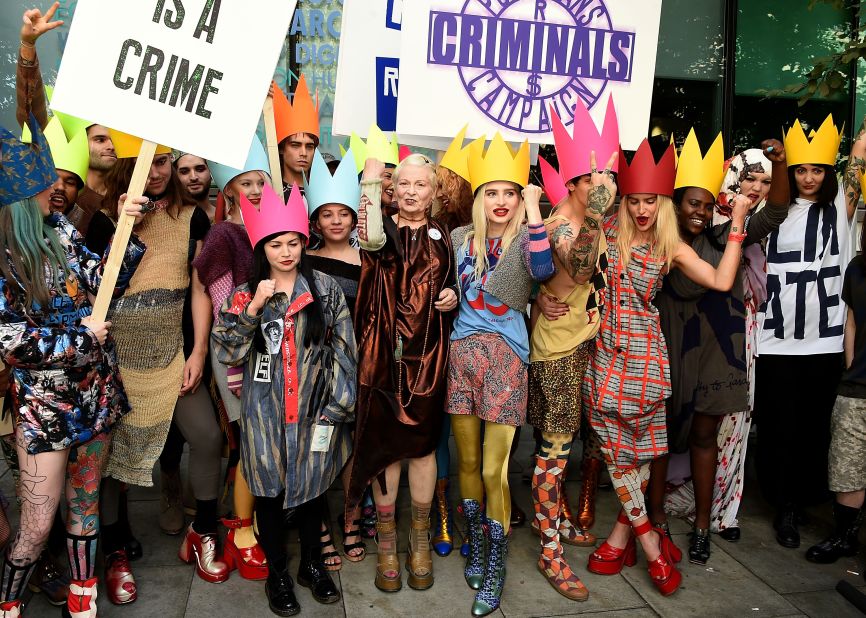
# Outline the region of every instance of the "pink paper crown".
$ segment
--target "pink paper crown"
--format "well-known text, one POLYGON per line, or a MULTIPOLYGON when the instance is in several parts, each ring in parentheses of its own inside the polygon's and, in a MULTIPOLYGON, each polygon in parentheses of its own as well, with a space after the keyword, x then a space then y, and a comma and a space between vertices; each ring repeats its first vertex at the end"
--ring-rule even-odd
MULTIPOLYGON (((574 110, 573 138, 551 107, 552 129, 561 177, 566 182, 591 172, 590 153, 595 151, 598 168, 603 169, 610 157, 619 150, 619 137, 617 116, 612 97, 608 99, 603 128, 600 134, 582 100, 578 100, 574 110)), ((612 166, 612 172, 618 172, 618 158, 612 166)))
POLYGON ((294 182, 287 204, 281 199, 267 183, 264 187, 260 204, 257 209, 243 194, 240 198, 242 217, 253 248, 264 238, 277 233, 295 232, 303 235, 305 239, 309 238, 309 220, 306 207, 298 185, 294 182))

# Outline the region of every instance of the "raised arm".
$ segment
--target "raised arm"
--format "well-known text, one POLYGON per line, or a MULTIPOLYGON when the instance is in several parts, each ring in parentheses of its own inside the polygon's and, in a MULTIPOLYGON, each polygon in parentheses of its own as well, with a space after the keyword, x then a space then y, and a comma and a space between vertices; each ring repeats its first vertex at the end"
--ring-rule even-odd
POLYGON ((767 199, 767 207, 760 210, 751 216, 748 223, 747 234, 744 246, 759 242, 778 229, 787 217, 790 206, 790 185, 788 179, 786 155, 783 144, 778 140, 770 139, 762 142, 761 146, 765 155, 772 163, 771 184, 767 199))
POLYGON ((706 288, 721 291, 729 291, 733 285, 740 264, 742 244, 746 236, 743 232, 743 227, 746 213, 751 204, 751 200, 743 195, 734 196, 731 229, 722 258, 717 268, 702 260, 694 250, 684 242, 680 243, 673 261, 673 266, 681 269, 686 276, 696 283, 706 288))
POLYGON ((866 168, 866 118, 863 123, 853 143, 846 168, 843 177, 843 183, 846 199, 847 213, 849 221, 853 218, 861 192, 861 178, 866 168))
POLYGON ((386 242, 381 205, 382 183, 381 175, 385 165, 376 159, 367 159, 362 175, 361 186, 362 192, 358 216, 358 237, 361 248, 367 251, 377 251, 382 249, 386 242))
POLYGON ((572 222, 563 223, 550 231, 551 246, 560 263, 577 284, 586 284, 595 272, 601 233, 601 224, 605 212, 613 202, 616 189, 610 170, 618 154, 614 154, 608 162, 605 170, 599 172, 596 167, 595 153, 591 152, 592 185, 587 200, 587 207, 583 223, 579 226, 572 222))
POLYGON ((51 21, 60 3, 54 2, 44 15, 36 8, 27 10, 23 13, 19 53, 16 76, 16 119, 19 125, 23 127, 32 112, 41 128, 44 129, 48 122, 47 103, 35 45, 37 39, 43 34, 63 24, 63 21, 51 21))

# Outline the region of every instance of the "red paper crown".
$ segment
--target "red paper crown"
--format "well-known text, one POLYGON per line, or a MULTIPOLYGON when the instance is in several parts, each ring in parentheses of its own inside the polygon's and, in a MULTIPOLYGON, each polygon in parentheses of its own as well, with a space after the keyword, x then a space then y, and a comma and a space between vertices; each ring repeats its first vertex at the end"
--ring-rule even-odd
POLYGON ((641 194, 655 194, 673 197, 676 174, 676 157, 673 145, 668 146, 657 164, 648 140, 644 139, 637 150, 630 165, 620 147, 619 171, 617 179, 620 195, 641 194))

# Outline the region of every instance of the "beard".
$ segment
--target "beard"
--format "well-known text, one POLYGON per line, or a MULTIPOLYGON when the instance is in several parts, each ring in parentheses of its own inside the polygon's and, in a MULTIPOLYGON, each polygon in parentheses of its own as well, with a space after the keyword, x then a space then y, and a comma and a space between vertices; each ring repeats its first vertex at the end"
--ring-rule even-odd
POLYGON ((92 151, 90 153, 90 157, 89 168, 99 171, 109 171, 113 167, 116 162, 116 159, 104 159, 98 154, 97 154, 92 151))
POLYGON ((201 190, 195 193, 188 191, 187 192, 192 199, 197 202, 203 201, 209 197, 210 187, 206 187, 201 190))

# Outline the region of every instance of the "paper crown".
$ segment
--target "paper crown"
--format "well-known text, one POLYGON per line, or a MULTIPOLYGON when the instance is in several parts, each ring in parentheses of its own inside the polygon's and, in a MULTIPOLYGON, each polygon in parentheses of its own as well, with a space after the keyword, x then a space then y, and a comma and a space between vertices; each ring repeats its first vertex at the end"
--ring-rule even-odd
POLYGON ((395 134, 390 141, 385 133, 375 125, 371 125, 366 142, 354 132, 350 138, 348 151, 343 146, 339 147, 344 159, 349 150, 353 153, 357 173, 363 171, 367 158, 374 158, 388 165, 397 166, 401 160, 400 149, 395 134))
POLYGON ((347 207, 357 214, 361 195, 361 190, 351 149, 344 157, 332 176, 322 155, 317 148, 314 154, 308 180, 305 178, 305 194, 309 214, 311 218, 319 208, 328 204, 339 204, 347 207))
MULTIPOLYGON (((138 157, 143 139, 114 129, 109 129, 109 131, 117 158, 134 158, 138 157)), ((171 148, 163 145, 158 145, 154 155, 171 154, 171 148)))
POLYGON ((309 239, 309 219, 306 207, 298 185, 293 183, 288 201, 284 203, 281 197, 276 194, 270 185, 266 184, 263 189, 262 197, 258 209, 243 195, 240 196, 241 211, 245 228, 253 248, 264 238, 279 233, 296 232, 309 239))
POLYGON ((676 164, 677 168, 674 188, 697 187, 705 189, 716 198, 718 194, 725 174, 723 138, 720 132, 704 157, 694 130, 692 127, 686 139, 676 164))
POLYGON ((817 131, 812 131, 807 139, 800 121, 796 120, 794 124, 784 136, 784 144, 788 167, 804 164, 825 165, 833 166, 835 164, 842 136, 840 130, 836 128, 831 113, 824 121, 817 131))
POLYGON ((318 102, 314 103, 307 85, 305 76, 301 74, 291 102, 275 82, 273 89, 273 100, 275 121, 277 137, 277 141, 281 142, 290 136, 299 133, 308 133, 319 137, 320 133, 319 114, 318 102))
POLYGON ((208 165, 213 179, 220 191, 224 191, 226 186, 236 177, 241 174, 252 171, 261 171, 269 174, 270 171, 268 158, 265 150, 258 137, 254 134, 252 140, 244 165, 242 169, 233 168, 213 161, 208 161, 208 165))
POLYGON ((468 145, 464 146, 465 135, 469 125, 465 125, 451 143, 440 161, 439 165, 450 170, 465 180, 469 181, 469 155, 470 149, 476 142, 480 142, 483 147, 484 137, 477 138, 468 145))
POLYGON ((552 206, 555 207, 568 196, 568 190, 559 172, 542 157, 539 157, 539 165, 541 173, 543 186, 545 192, 552 206))
MULTIPOLYGON (((63 129, 66 135, 67 140, 71 141, 80 131, 86 131, 86 129, 95 123, 51 109, 54 118, 58 118, 63 129)), ((31 142, 31 133, 29 127, 25 124, 22 130, 22 136, 21 141, 27 143, 31 142)), ((49 85, 45 85, 46 99, 50 102, 53 95, 53 87, 49 85)))
POLYGON ((510 181, 522 187, 526 186, 529 181, 530 158, 528 141, 524 141, 516 153, 512 149, 499 132, 497 131, 486 151, 484 149, 484 140, 480 139, 470 144, 468 158, 469 180, 473 193, 484 184, 494 181, 510 181))
POLYGON ((0 126, 0 206, 4 206, 36 195, 52 185, 57 176, 48 144, 35 118, 31 112, 28 123, 34 136, 32 143, 28 144, 23 143, 13 134, 0 126))
POLYGON ((672 197, 673 193, 676 174, 675 150, 672 144, 668 146, 657 164, 648 140, 644 139, 637 150, 630 165, 620 148, 620 163, 618 178, 619 191, 621 195, 640 194, 656 194, 672 197))
MULTIPOLYGON (((619 151, 619 143, 618 120, 612 96, 608 98, 603 128, 599 132, 589 112, 581 100, 575 105, 574 116, 573 135, 569 135, 568 131, 554 110, 551 107, 552 130, 559 166, 560 174, 563 180, 567 182, 577 177, 591 173, 590 153, 595 152, 598 169, 602 169, 613 154, 619 151)), ((618 172, 620 160, 616 159, 610 171, 618 172)))
POLYGON ((409 147, 404 145, 400 145, 398 152, 399 161, 401 162, 408 157, 414 154, 409 147))
POLYGON ((55 168, 65 170, 77 176, 83 184, 86 180, 89 167, 89 148, 86 130, 82 129, 70 138, 65 131, 60 118, 55 115, 47 125, 44 131, 44 136, 48 143, 55 168))

